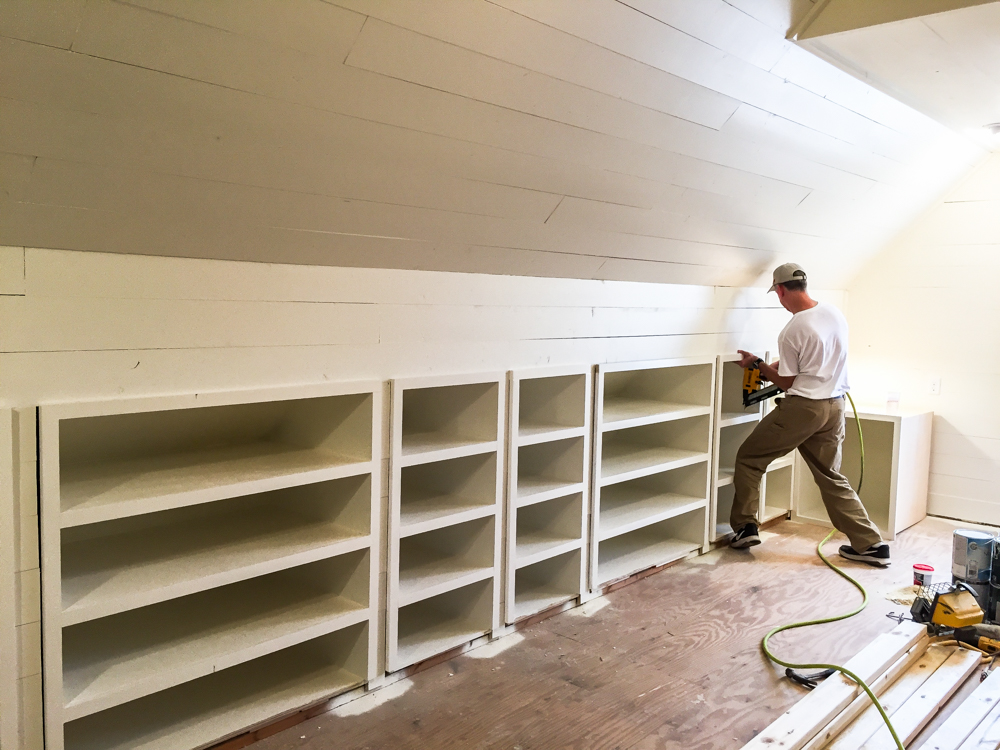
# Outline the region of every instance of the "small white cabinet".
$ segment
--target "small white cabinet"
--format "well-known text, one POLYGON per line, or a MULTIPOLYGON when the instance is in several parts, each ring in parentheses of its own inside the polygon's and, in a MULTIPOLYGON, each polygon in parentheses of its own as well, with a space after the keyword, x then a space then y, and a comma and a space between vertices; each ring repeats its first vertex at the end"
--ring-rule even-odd
MULTIPOLYGON (((860 497, 871 518, 887 540, 893 540, 898 533, 926 517, 933 412, 921 412, 893 414, 879 409, 859 408, 865 451, 865 468, 860 497)), ((796 451, 795 461, 794 518, 801 521, 831 525, 818 489, 807 465, 796 451)), ((848 401, 846 415, 846 435, 844 445, 842 471, 854 487, 860 474, 860 448, 853 412, 848 401)))

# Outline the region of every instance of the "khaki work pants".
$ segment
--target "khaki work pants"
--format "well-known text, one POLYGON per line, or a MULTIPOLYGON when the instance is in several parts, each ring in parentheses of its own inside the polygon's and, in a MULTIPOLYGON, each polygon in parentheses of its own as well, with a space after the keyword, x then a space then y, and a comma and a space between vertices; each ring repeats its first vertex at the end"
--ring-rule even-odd
POLYGON ((855 550, 862 551, 882 540, 879 530, 870 519, 858 496, 840 471, 845 430, 845 398, 811 399, 799 396, 788 396, 776 401, 776 407, 760 422, 738 450, 734 478, 735 494, 731 516, 731 526, 737 531, 748 523, 757 523, 756 515, 759 508, 761 478, 770 463, 797 448, 812 472, 833 525, 847 536, 855 550))

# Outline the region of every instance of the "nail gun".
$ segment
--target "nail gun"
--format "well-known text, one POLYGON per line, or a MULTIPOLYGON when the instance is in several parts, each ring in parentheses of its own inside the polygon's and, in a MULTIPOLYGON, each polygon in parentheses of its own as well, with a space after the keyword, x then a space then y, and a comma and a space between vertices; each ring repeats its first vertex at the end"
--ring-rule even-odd
POLYGON ((745 368, 743 383, 743 404, 745 408, 762 402, 783 392, 781 388, 773 384, 763 388, 764 379, 759 366, 760 360, 745 368))

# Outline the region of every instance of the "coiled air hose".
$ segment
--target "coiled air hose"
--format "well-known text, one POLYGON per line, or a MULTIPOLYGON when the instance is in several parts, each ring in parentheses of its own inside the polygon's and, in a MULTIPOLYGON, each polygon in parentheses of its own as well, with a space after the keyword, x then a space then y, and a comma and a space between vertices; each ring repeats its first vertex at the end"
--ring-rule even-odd
MULTIPOLYGON (((898 750, 905 750, 904 746, 879 700, 865 681, 851 671, 839 665, 816 663, 792 663, 778 658, 770 649, 769 642, 771 638, 781 632, 811 626, 835 622, 850 618, 864 610, 868 602, 868 593, 861 583, 830 561, 823 552, 823 546, 837 533, 835 528, 818 545, 817 554, 828 567, 855 586, 862 595, 862 603, 847 613, 820 619, 791 623, 774 628, 764 636, 761 646, 764 654, 773 662, 788 669, 815 669, 830 670, 841 673, 858 684, 871 699, 889 730, 898 750)), ((865 464, 865 454, 862 430, 856 406, 848 392, 847 395, 854 413, 860 448, 860 474, 857 489, 860 493, 863 480, 865 464)))

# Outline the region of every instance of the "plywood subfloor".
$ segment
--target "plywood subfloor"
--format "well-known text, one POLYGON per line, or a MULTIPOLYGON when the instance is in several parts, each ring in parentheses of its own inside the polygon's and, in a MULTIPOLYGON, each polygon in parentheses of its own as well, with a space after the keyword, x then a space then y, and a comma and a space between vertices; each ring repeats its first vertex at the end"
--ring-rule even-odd
MULTIPOLYGON (((414 675, 410 689, 386 688, 397 696, 358 715, 323 714, 254 744, 254 750, 356 750, 382 748, 503 748, 507 750, 549 750, 553 748, 655 750, 739 748, 804 694, 761 657, 758 641, 769 628, 788 621, 833 613, 856 601, 853 588, 824 568, 813 551, 825 529, 785 522, 773 528, 762 545, 746 553, 723 549, 668 569, 616 591, 579 609, 553 617, 522 630, 523 640, 490 658, 475 658, 475 650, 414 675)), ((894 565, 886 571, 848 563, 871 592, 870 608, 853 620, 774 639, 782 655, 843 662, 892 624, 885 614, 905 608, 887 601, 884 594, 910 582, 912 563, 925 562, 947 571, 953 523, 930 518, 902 535, 893 546, 894 565)), ((837 539, 827 547, 833 554, 843 539, 837 539)), ((974 674, 965 692, 979 682, 974 674)), ((913 747, 933 729, 934 721, 913 747)))

